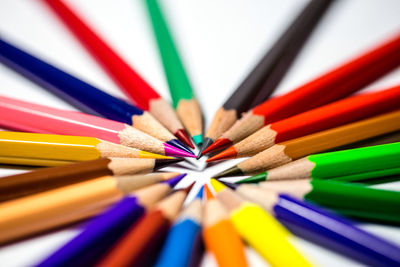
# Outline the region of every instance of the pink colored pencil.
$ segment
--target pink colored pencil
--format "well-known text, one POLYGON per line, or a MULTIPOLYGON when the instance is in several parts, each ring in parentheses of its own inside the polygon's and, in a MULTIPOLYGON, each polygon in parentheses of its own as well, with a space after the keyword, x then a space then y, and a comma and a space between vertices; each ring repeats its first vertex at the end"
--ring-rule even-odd
POLYGON ((194 157, 193 155, 184 151, 178 149, 138 130, 126 124, 83 113, 72 111, 62 110, 2 96, 0 96, 0 126, 11 129, 29 132, 52 134, 75 135, 94 137, 104 140, 154 153, 170 156, 183 157, 194 157))

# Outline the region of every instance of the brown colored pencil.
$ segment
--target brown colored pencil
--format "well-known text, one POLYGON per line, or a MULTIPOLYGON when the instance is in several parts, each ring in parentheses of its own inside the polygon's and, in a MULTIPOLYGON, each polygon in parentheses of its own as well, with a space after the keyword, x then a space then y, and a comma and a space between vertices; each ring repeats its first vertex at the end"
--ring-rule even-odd
MULTIPOLYGON (((0 178, 0 201, 4 201, 48 190, 59 187, 97 178, 101 176, 110 175, 122 174, 118 165, 109 164, 112 160, 105 158, 95 160, 75 163, 62 166, 43 168, 29 172, 0 178)), ((143 180, 142 184, 146 182, 155 183, 164 179, 168 179, 179 175, 179 173, 153 173, 155 174, 141 175, 130 175, 116 176, 121 178, 120 182, 124 183, 125 181, 129 182, 134 179, 136 183, 143 180)))
POLYGON ((157 204, 153 210, 146 215, 136 224, 132 226, 122 238, 118 241, 114 247, 100 262, 97 266, 100 267, 104 266, 105 267, 111 266, 115 267, 124 266, 151 266, 151 262, 155 260, 154 256, 160 248, 171 224, 179 213, 180 210, 189 190, 179 190, 157 204))
POLYGON ((202 147, 199 155, 214 141, 218 138, 234 124, 242 115, 245 112, 268 99, 287 72, 302 47, 330 5, 334 1, 328 0, 312 0, 304 8, 261 59, 240 85, 223 105, 218 109, 208 130, 202 147))
MULTIPOLYGON (((18 239, 35 234, 67 224, 73 223, 99 213, 111 204, 120 199, 126 194, 136 189, 125 182, 124 184, 120 183, 119 179, 109 176, 103 176, 95 179, 75 184, 9 201, 0 203, 0 243, 3 243, 18 239)), ((167 183, 161 183, 136 191, 134 195, 136 196, 142 205, 148 207, 160 199, 164 195, 169 192, 170 188, 167 183)))
POLYGON ((325 151, 370 138, 392 132, 400 130, 400 110, 399 110, 342 126, 308 135, 277 144, 236 165, 230 169, 225 171, 226 175, 238 172, 244 174, 253 173, 257 173, 286 164, 292 161, 308 155, 325 151))

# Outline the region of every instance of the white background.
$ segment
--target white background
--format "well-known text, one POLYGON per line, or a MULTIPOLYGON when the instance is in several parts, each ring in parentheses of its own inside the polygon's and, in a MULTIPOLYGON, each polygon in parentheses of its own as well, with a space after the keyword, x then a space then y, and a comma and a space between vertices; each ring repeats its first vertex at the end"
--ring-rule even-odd
MULTIPOLYGON (((164 0, 162 2, 198 98, 201 103, 208 126, 214 113, 251 69, 260 57, 307 1, 303 0, 243 0, 164 0)), ((281 94, 294 88, 400 31, 400 0, 343 0, 333 5, 311 37, 276 93, 281 94)), ((39 0, 1 0, 0 5, 0 33, 2 37, 102 89, 120 97, 124 97, 116 86, 59 21, 39 0)), ((169 99, 168 89, 143 2, 139 0, 97 0, 73 1, 68 1, 141 75, 165 97, 169 99)), ((2 266, 30 266, 56 249, 79 232, 80 227, 76 226, 6 246, 0 247, 0 261, 2 266)), ((64 109, 74 108, 0 64, 0 94, 64 109)), ((310 260, 320 266, 356 266, 360 264, 300 239, 294 240, 310 260)), ((196 188, 208 180, 211 175, 233 165, 236 161, 229 161, 204 169, 203 162, 178 169, 189 173, 188 178, 179 185, 185 185, 196 179, 196 188)), ((400 245, 400 230, 395 227, 368 224, 361 226, 400 245)), ((366 89, 375 90, 400 83, 400 68, 366 89)), ((252 266, 267 266, 252 249, 248 249, 249 260, 252 266)), ((23 172, 23 168, 4 166, 0 168, 0 176, 23 172)), ((215 260, 208 254, 202 262, 202 266, 215 266, 215 260)), ((381 188, 400 190, 399 182, 377 186, 381 188)))

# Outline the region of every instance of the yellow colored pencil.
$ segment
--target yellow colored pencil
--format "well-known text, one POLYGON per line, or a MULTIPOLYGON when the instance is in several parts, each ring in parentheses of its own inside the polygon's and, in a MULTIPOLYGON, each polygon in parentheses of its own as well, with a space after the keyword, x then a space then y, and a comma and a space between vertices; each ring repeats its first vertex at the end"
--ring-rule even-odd
POLYGON ((211 184, 216 192, 216 196, 226 207, 230 213, 230 218, 237 231, 246 242, 251 246, 269 263, 273 266, 280 267, 294 266, 298 267, 311 265, 294 247, 290 241, 292 235, 272 216, 266 213, 260 206, 246 201, 230 189, 215 179, 211 179, 211 184))
POLYGON ((104 157, 140 158, 170 159, 170 157, 151 153, 133 148, 116 144, 106 141, 91 137, 43 134, 33 133, 16 132, 0 131, 0 162, 10 164, 28 164, 29 162, 33 165, 38 165, 48 162, 43 166, 55 166, 65 164, 69 162, 92 160, 104 157))

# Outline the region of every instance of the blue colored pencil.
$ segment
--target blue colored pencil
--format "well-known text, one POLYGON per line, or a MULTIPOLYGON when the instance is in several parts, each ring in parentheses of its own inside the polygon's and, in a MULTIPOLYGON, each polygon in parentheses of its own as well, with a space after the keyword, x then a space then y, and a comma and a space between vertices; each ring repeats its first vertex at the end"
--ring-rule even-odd
POLYGON ((36 266, 41 267, 83 266, 93 266, 115 242, 146 212, 147 208, 153 204, 158 199, 160 199, 170 191, 186 174, 182 174, 174 178, 148 187, 137 191, 132 195, 125 197, 112 207, 99 216, 90 221, 84 228, 82 232, 36 266))
POLYGON ((301 201, 285 194, 279 194, 271 190, 262 189, 255 185, 246 184, 240 185, 220 181, 248 199, 255 202, 275 215, 279 221, 295 234, 311 241, 366 264, 369 266, 400 266, 400 247, 363 230, 355 225, 353 222, 331 212, 329 212, 315 205, 301 201))
POLYGON ((193 266, 196 262, 198 263, 202 254, 203 248, 201 238, 202 205, 203 188, 201 188, 194 200, 189 205, 180 215, 180 216, 174 225, 170 230, 155 266, 160 267, 180 267, 193 266))
POLYGON ((192 153, 163 126, 148 113, 137 107, 111 95, 83 81, 20 49, 0 38, 0 62, 57 96, 84 112, 103 117, 128 124, 171 145, 192 153))

